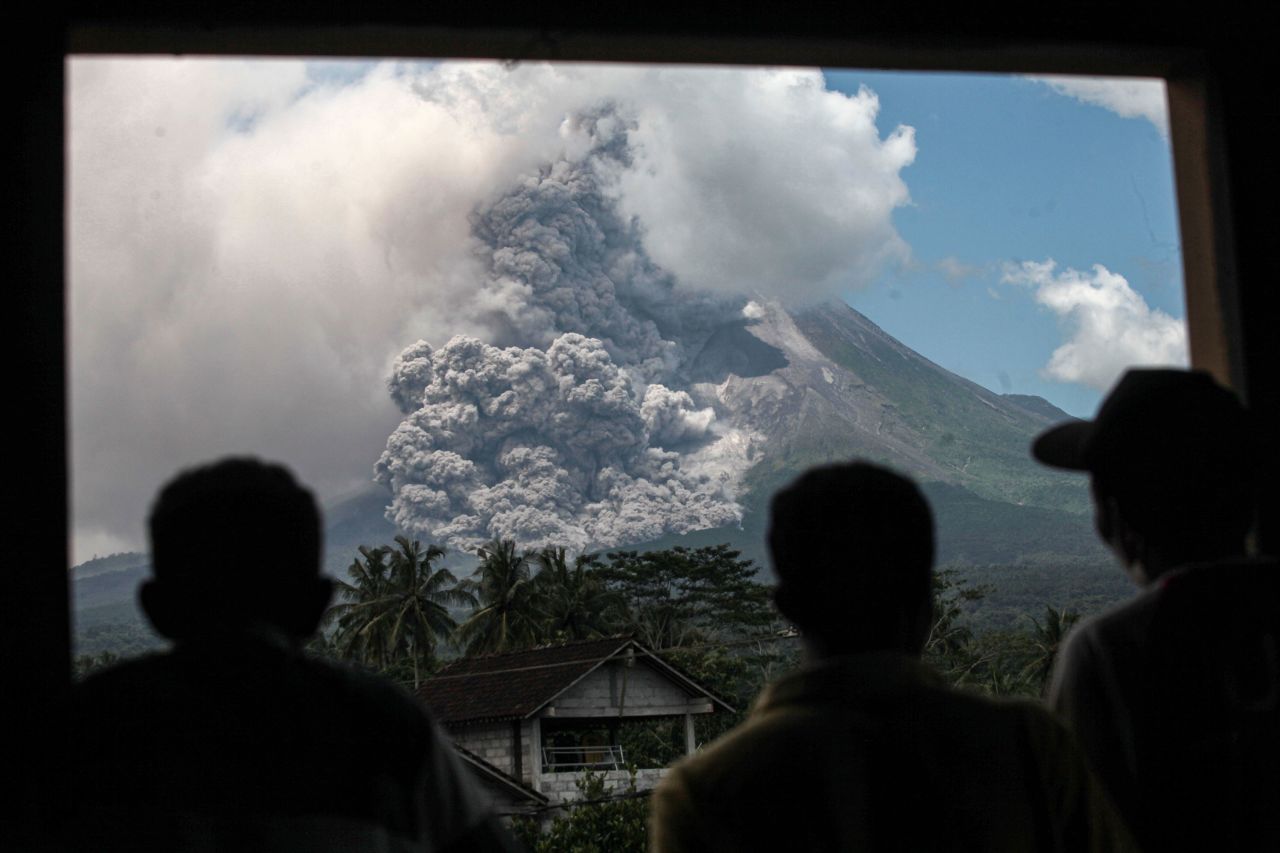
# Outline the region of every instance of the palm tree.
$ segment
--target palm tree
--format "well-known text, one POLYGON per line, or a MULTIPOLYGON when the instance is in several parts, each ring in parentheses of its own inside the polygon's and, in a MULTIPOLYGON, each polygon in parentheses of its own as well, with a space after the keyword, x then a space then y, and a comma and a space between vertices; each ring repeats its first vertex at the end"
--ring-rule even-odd
POLYGON ((582 554, 575 558, 571 569, 564 548, 548 547, 535 554, 534 560, 540 568, 534 580, 537 591, 537 608, 540 614, 540 632, 544 640, 579 640, 607 635, 615 628, 621 603, 618 595, 608 590, 603 583, 591 570, 597 565, 594 555, 582 554))
POLYGON ((480 607, 459 628, 458 635, 468 654, 505 651, 533 644, 540 636, 537 609, 537 588, 533 585, 528 556, 517 554, 514 541, 494 539, 477 550, 481 563, 475 575, 460 585, 479 599, 480 607))
POLYGON ((338 647, 344 655, 382 671, 406 659, 412 664, 415 689, 420 684, 423 665, 431 663, 438 640, 449 636, 457 627, 448 610, 449 605, 474 606, 475 600, 466 590, 457 588, 457 579, 446 569, 434 569, 434 564, 445 555, 444 549, 433 544, 424 548, 420 542, 397 535, 395 541, 397 549, 360 547, 361 559, 356 559, 348 570, 354 584, 339 583, 339 590, 347 600, 330 609, 330 617, 338 623, 338 647))
POLYGON ((1044 625, 1033 619, 1034 627, 1032 634, 1035 657, 1024 667, 1024 675, 1033 679, 1043 693, 1047 686, 1060 646, 1072 627, 1080 617, 1078 612, 1066 608, 1056 609, 1046 604, 1044 625))
POLYGON ((449 637, 458 627, 448 610, 449 606, 475 606, 475 599, 467 590, 458 588, 457 578, 446 568, 435 569, 434 564, 446 555, 445 548, 432 544, 425 548, 416 540, 410 542, 405 536, 397 536, 394 541, 399 548, 391 553, 391 584, 388 594, 389 611, 393 616, 388 633, 389 646, 397 656, 404 653, 412 660, 415 690, 421 681, 420 665, 432 662, 438 640, 449 637))
POLYGON ((983 686, 989 694, 999 696, 1008 696, 1023 695, 1028 685, 1024 674, 1018 674, 1003 667, 991 667, 987 673, 983 686))
POLYGON ((975 675, 991 662, 990 656, 975 647, 973 631, 966 623, 965 604, 984 598, 986 587, 969 587, 964 579, 957 579, 955 570, 942 570, 934 574, 932 581, 932 621, 924 650, 925 658, 953 685, 969 683, 975 675))
POLYGON ((380 671, 387 666, 390 649, 387 636, 390 623, 384 604, 390 588, 390 567, 386 561, 391 548, 359 546, 359 555, 346 570, 352 582, 336 581, 337 593, 343 600, 328 609, 325 619, 327 624, 337 623, 335 643, 340 656, 380 671))

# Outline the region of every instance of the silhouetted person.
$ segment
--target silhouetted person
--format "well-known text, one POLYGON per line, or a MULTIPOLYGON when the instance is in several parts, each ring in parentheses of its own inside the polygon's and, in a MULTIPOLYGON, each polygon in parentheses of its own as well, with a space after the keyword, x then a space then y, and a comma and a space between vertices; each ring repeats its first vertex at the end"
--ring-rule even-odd
POLYGON ((861 462, 812 469, 773 498, 768 542, 778 580, 775 604, 802 631, 809 659, 808 665, 764 690, 747 721, 705 750, 674 767, 652 797, 651 847, 655 851, 1024 851, 1130 849, 1129 838, 1066 730, 1043 709, 1029 702, 995 701, 951 689, 919 660, 932 622, 933 521, 925 500, 915 485, 885 469, 861 462))
POLYGON ((1202 372, 1176 370, 1130 370, 1105 398, 1094 420, 1073 422, 1046 431, 1033 443, 1033 455, 1046 465, 1089 472, 1098 532, 1143 591, 1130 602, 1078 626, 1064 646, 1050 686, 1049 702, 1073 727, 1094 766, 1141 843, 1149 849, 1280 850, 1280 573, 1273 561, 1246 558, 1246 545, 1254 504, 1258 449, 1246 412, 1235 397, 1202 372))
POLYGON ((321 527, 315 500, 284 468, 250 459, 230 459, 183 473, 161 490, 149 520, 154 576, 140 587, 141 604, 157 631, 175 642, 172 651, 131 661, 88 678, 74 690, 71 736, 75 766, 68 829, 72 848, 88 850, 337 850, 416 851, 509 849, 453 751, 415 700, 391 683, 304 656, 300 644, 314 633, 331 597, 331 581, 320 575, 321 527))

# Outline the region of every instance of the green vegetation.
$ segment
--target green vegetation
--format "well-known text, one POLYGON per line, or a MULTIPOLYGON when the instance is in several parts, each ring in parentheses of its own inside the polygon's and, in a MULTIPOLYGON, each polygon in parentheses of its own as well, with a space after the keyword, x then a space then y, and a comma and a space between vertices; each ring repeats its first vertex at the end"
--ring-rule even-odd
POLYGON ((692 549, 679 546, 663 551, 623 551, 608 553, 608 562, 599 568, 600 576, 624 604, 623 627, 650 648, 677 648, 711 640, 727 640, 761 630, 773 621, 767 588, 757 582, 754 565, 725 543, 692 549))
POLYGON ((985 590, 983 598, 968 603, 966 613, 968 622, 976 632, 1027 630, 1033 619, 1040 616, 1046 603, 1072 610, 1086 616, 1101 612, 1134 596, 1134 587, 1123 571, 1112 562, 1072 561, 1047 561, 1006 565, 952 565, 944 568, 970 585, 985 590))
POLYGON ((603 776, 588 769, 576 783, 579 793, 579 799, 568 807, 567 813, 554 819, 546 832, 540 833, 536 822, 526 819, 515 821, 513 828, 530 853, 558 853, 562 851, 580 851, 584 853, 644 853, 646 848, 647 792, 636 791, 634 767, 628 788, 622 791, 608 791, 603 776))
POLYGON ((109 653, 121 658, 133 657, 164 648, 167 642, 152 630, 132 599, 82 610, 75 614, 75 641, 74 650, 77 656, 98 656, 109 653))
MULTIPOLYGON (((494 540, 478 549, 479 567, 473 577, 458 581, 449 570, 432 568, 444 555, 444 549, 397 537, 395 546, 362 547, 347 572, 351 582, 339 583, 340 599, 326 615, 327 632, 312 644, 312 649, 388 675, 416 671, 415 684, 438 665, 438 651, 471 655, 524 649, 550 643, 618 635, 632 636, 651 648, 682 653, 691 667, 705 665, 691 650, 707 645, 713 658, 719 646, 734 645, 775 625, 767 588, 756 582, 756 567, 725 544, 647 552, 625 551, 569 557, 563 547, 520 552, 511 540, 494 540), (464 619, 455 622, 449 608, 470 607, 464 619)), ((737 683, 724 678, 727 694, 737 694, 737 683)))
POLYGON ((338 582, 340 601, 329 609, 326 619, 338 626, 332 641, 342 655, 382 671, 393 667, 409 669, 415 689, 425 674, 434 670, 437 641, 448 639, 458 627, 449 612, 449 606, 475 604, 472 594, 458 586, 456 578, 446 569, 433 567, 444 554, 444 549, 434 545, 425 547, 400 535, 395 540, 395 547, 360 548, 360 555, 347 570, 353 583, 338 582))
POLYGON ((539 613, 543 606, 541 591, 533 580, 530 554, 517 554, 515 543, 510 540, 495 540, 481 547, 478 552, 481 562, 475 578, 467 581, 467 586, 478 598, 481 606, 460 626, 459 637, 469 654, 500 652, 536 645, 541 637, 539 613))
POLYGON ((1068 416, 1042 401, 1032 405, 1019 396, 1008 400, 943 371, 913 353, 884 332, 851 335, 847 322, 828 306, 798 314, 794 321, 809 341, 829 359, 848 369, 893 402, 885 428, 898 421, 924 438, 927 455, 956 474, 957 481, 980 496, 1013 503, 1084 513, 1088 507, 1088 497, 1081 479, 1036 465, 1027 452, 1028 440, 1051 420, 1067 420, 1068 416), (957 385, 968 386, 972 393, 957 394, 957 385))
POLYGON ((1044 622, 1026 616, 1015 628, 977 628, 971 615, 989 594, 990 587, 972 584, 955 570, 944 570, 935 574, 934 595, 934 621, 925 650, 924 659, 953 686, 994 695, 1039 698, 1046 687, 1056 655, 1068 631, 1080 618, 1080 612, 1070 608, 1043 605, 1044 622))
POLYGON ((103 652, 96 655, 79 655, 73 661, 73 676, 77 681, 97 671, 114 665, 120 660, 119 656, 111 652, 103 652))

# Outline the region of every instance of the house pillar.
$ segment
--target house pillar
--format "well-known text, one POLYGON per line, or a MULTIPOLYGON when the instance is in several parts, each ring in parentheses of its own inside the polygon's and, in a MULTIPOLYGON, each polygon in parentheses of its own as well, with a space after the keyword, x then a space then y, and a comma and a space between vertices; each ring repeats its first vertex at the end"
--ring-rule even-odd
POLYGON ((536 716, 530 720, 530 733, 529 740, 530 746, 529 775, 529 785, 536 791, 541 791, 540 782, 542 771, 542 738, 540 718, 536 716))
POLYGON ((686 751, 686 755, 693 755, 696 750, 696 741, 693 714, 687 711, 684 715, 686 751))
POLYGON ((513 766, 513 770, 512 775, 515 779, 524 781, 524 748, 522 740, 522 721, 517 719, 512 722, 513 766))

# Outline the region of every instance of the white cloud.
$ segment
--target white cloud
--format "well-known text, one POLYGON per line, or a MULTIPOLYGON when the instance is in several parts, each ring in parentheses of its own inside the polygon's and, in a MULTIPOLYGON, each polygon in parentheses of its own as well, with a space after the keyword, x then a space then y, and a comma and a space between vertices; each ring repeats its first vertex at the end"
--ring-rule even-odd
POLYGON ((957 285, 967 279, 974 279, 982 276, 987 272, 983 267, 966 263, 953 256, 947 256, 936 263, 935 268, 940 271, 950 284, 957 285))
POLYGON ((882 140, 876 125, 879 99, 865 88, 852 97, 826 90, 819 71, 777 70, 744 76, 732 70, 715 69, 694 76, 686 72, 655 72, 652 89, 638 100, 638 127, 632 138, 639 149, 636 166, 620 178, 623 210, 639 217, 646 230, 647 246, 654 259, 690 286, 803 300, 827 295, 837 287, 864 285, 888 261, 905 261, 908 253, 890 221, 892 211, 910 200, 899 172, 913 161, 916 151, 912 128, 899 127, 882 140))
POLYGON ((1030 78, 1045 84, 1057 92, 1085 103, 1103 107, 1122 117, 1147 119, 1167 138, 1169 130, 1168 107, 1164 80, 1139 78, 1107 78, 1072 76, 1041 76, 1030 78))
POLYGON ((286 461, 325 497, 368 482, 370 468, 399 417, 384 384, 395 354, 418 338, 444 342, 456 334, 488 335, 486 298, 470 217, 520 177, 582 144, 567 117, 610 101, 630 129, 635 162, 615 175, 609 192, 646 234, 646 248, 684 286, 811 297, 859 283, 907 252, 889 217, 909 196, 899 173, 916 154, 909 127, 879 137, 875 95, 826 92, 819 71, 461 63, 315 69, 298 60, 78 59, 69 60, 69 247, 73 504, 77 560, 104 535, 139 547, 147 501, 176 468, 228 452, 254 452, 286 461))
POLYGON ((1043 372, 1049 378, 1105 390, 1128 368, 1133 366, 1186 365, 1188 361, 1187 336, 1185 322, 1148 306, 1142 296, 1132 289, 1126 279, 1100 265, 1095 265, 1089 274, 1068 268, 1058 273, 1055 261, 1027 262, 1006 267, 1002 282, 1032 287, 1036 300, 1060 317, 1069 339, 1054 351, 1043 372))

